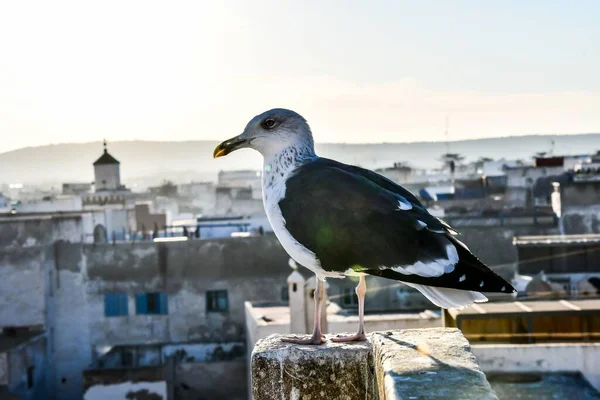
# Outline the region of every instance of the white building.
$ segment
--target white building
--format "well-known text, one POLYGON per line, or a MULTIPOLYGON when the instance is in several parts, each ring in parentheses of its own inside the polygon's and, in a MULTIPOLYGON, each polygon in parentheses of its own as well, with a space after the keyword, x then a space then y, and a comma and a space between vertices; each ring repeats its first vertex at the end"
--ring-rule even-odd
MULTIPOLYGON (((314 276, 305 281, 301 274, 294 270, 287 280, 289 305, 254 302, 245 302, 246 339, 248 350, 252 349, 258 340, 274 333, 283 334, 309 334, 312 330, 314 306, 312 295, 315 287, 314 276)), ((440 313, 430 310, 415 312, 393 313, 366 313, 365 318, 365 327, 368 332, 395 329, 412 329, 431 328, 443 326, 440 313)), ((328 302, 327 292, 324 301, 328 306, 324 306, 322 316, 322 330, 329 334, 352 333, 357 329, 359 320, 357 315, 343 310, 336 302, 328 302)), ((437 307, 431 307, 437 311, 437 307)))
POLYGON ((4 209, 9 207, 8 206, 10 205, 10 199, 2 194, 1 192, 0 195, 0 209, 4 209))
POLYGON ((61 195, 57 196, 51 196, 45 197, 40 200, 29 202, 21 202, 15 206, 16 211, 20 213, 42 213, 65 212, 71 212, 80 211, 83 209, 82 204, 82 198, 78 196, 72 196, 61 195))
POLYGON ((488 177, 492 177, 505 176, 506 174, 505 168, 511 168, 518 167, 517 161, 511 160, 502 159, 498 160, 487 161, 483 163, 482 171, 482 175, 488 177))
POLYGON ((114 191, 122 189, 120 178, 120 162, 108 153, 106 140, 104 143, 104 154, 94 162, 95 188, 95 192, 104 191, 114 191))
POLYGON ((252 199, 262 199, 262 175, 261 171, 251 170, 236 170, 234 171, 220 171, 218 175, 218 185, 223 187, 240 188, 251 188, 252 192, 252 199))

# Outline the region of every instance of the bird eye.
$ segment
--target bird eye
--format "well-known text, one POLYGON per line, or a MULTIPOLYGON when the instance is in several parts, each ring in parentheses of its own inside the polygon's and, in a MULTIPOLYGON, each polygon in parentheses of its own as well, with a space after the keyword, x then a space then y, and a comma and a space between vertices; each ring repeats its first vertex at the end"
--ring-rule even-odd
POLYGON ((271 118, 267 119, 263 122, 263 127, 266 129, 272 129, 275 125, 276 123, 274 119, 269 119, 271 118))

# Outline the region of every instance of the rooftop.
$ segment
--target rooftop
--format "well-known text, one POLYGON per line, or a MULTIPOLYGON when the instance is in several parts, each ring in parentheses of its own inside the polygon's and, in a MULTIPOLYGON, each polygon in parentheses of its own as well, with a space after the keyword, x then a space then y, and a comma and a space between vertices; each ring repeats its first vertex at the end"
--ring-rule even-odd
POLYGON ((600 392, 593 388, 587 380, 579 373, 552 372, 538 373, 493 373, 487 374, 487 378, 492 388, 500 399, 600 399, 600 392))
POLYGON ((495 318, 516 316, 524 314, 541 314, 566 313, 570 314, 579 313, 596 313, 600 316, 600 299, 586 299, 584 300, 545 300, 525 301, 503 302, 494 302, 474 304, 461 310, 457 309, 449 309, 448 312, 455 319, 459 316, 470 316, 483 315, 497 317, 495 318))
POLYGON ((5 222, 25 221, 42 220, 48 220, 60 218, 74 218, 76 219, 81 218, 82 214, 90 213, 89 211, 63 212, 58 211, 56 212, 50 212, 52 213, 44 212, 36 213, 32 212, 0 213, 0 223, 5 222))
POLYGON ((106 139, 103 143, 104 149, 104 151, 101 157, 96 160, 93 164, 94 166, 99 165, 101 165, 120 164, 120 162, 107 152, 107 144, 106 139))
POLYGON ((22 344, 26 343, 32 339, 44 334, 44 331, 34 330, 29 331, 18 331, 13 335, 8 335, 5 333, 0 334, 0 354, 11 350, 21 345, 22 344))
POLYGON ((575 244, 591 244, 600 243, 600 234, 578 234, 576 235, 558 235, 536 236, 525 236, 515 237, 513 240, 513 244, 517 246, 550 246, 558 244, 562 245, 575 244))
MULTIPOLYGON (((259 326, 280 325, 286 325, 290 324, 290 308, 286 305, 263 303, 252 303, 249 309, 252 316, 259 326)), ((427 310, 422 312, 390 313, 371 313, 364 316, 366 324, 370 321, 386 321, 409 320, 434 319, 439 319, 440 315, 432 311, 427 310)), ((346 310, 342 310, 336 303, 330 303, 327 308, 327 318, 329 323, 340 322, 347 322, 358 323, 358 315, 354 314, 349 314, 346 310)))

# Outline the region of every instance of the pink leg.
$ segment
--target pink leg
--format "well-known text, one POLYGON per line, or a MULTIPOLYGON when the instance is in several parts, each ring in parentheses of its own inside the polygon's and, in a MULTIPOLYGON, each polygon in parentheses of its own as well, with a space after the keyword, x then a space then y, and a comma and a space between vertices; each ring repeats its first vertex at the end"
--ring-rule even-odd
POLYGON ((333 342, 342 342, 363 341, 367 340, 365 333, 364 322, 364 302, 366 291, 366 283, 365 276, 361 274, 359 282, 356 288, 356 293, 358 298, 359 320, 359 327, 357 333, 353 335, 349 336, 338 336, 332 339, 333 342))
POLYGON ((314 315, 314 326, 313 333, 311 337, 306 339, 301 339, 296 337, 290 338, 286 338, 282 339, 283 342, 290 343, 298 344, 319 345, 325 343, 325 337, 321 331, 321 312, 322 304, 324 297, 324 292, 325 288, 324 286, 324 282, 317 277, 316 280, 316 287, 314 293, 315 306, 314 315))

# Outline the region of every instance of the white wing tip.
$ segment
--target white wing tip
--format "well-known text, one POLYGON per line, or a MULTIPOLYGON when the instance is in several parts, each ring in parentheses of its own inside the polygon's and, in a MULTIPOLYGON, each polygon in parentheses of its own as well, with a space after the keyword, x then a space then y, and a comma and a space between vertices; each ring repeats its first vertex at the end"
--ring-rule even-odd
POLYGON ((418 290, 434 304, 439 307, 448 309, 451 308, 462 309, 474 303, 482 303, 488 301, 487 297, 480 292, 459 290, 457 289, 433 287, 429 286, 406 283, 408 285, 418 290))

